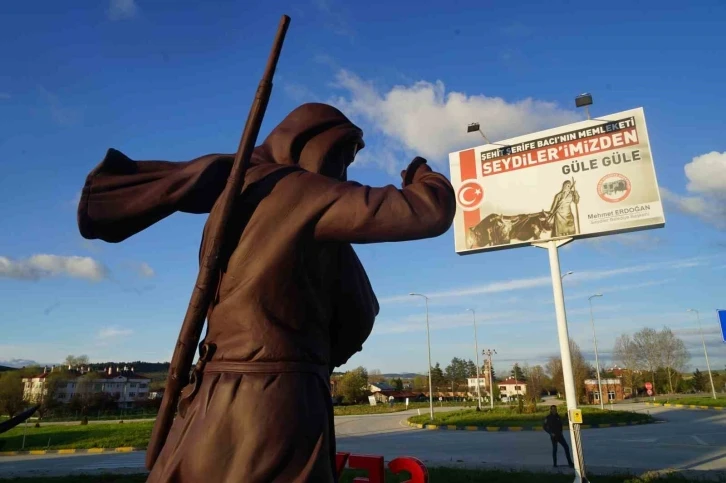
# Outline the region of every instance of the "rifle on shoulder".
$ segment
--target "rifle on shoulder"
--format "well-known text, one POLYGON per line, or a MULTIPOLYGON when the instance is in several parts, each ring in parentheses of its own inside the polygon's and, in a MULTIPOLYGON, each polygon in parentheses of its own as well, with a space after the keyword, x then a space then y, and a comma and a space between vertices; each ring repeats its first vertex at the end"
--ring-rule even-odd
POLYGON ((193 360, 212 297, 216 292, 221 264, 221 248, 235 199, 242 187, 244 179, 270 97, 272 88, 272 81, 290 20, 289 16, 283 14, 263 76, 256 92, 225 189, 216 203, 215 209, 221 209, 220 216, 210 229, 211 242, 207 251, 203 256, 200 269, 174 351, 168 375, 166 387, 159 412, 155 422, 146 456, 146 467, 151 471, 165 443, 171 428, 181 390, 187 384, 193 360))

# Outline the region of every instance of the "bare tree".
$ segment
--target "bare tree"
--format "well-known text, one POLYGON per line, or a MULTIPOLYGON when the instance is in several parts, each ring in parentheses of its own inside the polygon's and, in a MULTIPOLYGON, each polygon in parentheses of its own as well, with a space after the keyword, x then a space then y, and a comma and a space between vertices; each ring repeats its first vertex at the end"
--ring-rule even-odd
POLYGON ((65 360, 65 365, 75 367, 80 366, 84 366, 89 364, 89 360, 88 356, 84 355, 76 356, 72 355, 68 355, 65 360))
POLYGON ((640 364, 640 358, 638 354, 638 348, 629 334, 623 334, 616 339, 614 346, 613 353, 614 360, 619 364, 623 366, 623 375, 625 382, 631 389, 631 393, 635 394, 636 376, 637 372, 641 369, 640 364))
POLYGON ((639 364, 643 369, 648 371, 652 376, 653 392, 656 393, 656 382, 655 373, 658 368, 663 365, 663 358, 660 351, 661 347, 660 341, 661 337, 657 331, 651 328, 644 328, 633 335, 633 342, 636 348, 639 360, 639 364))
POLYGON ((538 365, 531 367, 526 363, 522 369, 527 379, 527 389, 525 399, 535 404, 538 402, 541 395, 544 390, 547 380, 544 368, 542 366, 538 365))
POLYGON ((658 334, 658 348, 661 355, 663 364, 667 371, 670 393, 674 393, 672 375, 672 371, 682 372, 686 367, 687 362, 690 360, 690 355, 683 341, 674 334, 670 328, 665 327, 658 334))
POLYGON ((379 369, 372 369, 368 374, 368 382, 372 384, 383 382, 385 381, 385 377, 384 377, 379 369))
MULTIPOLYGON (((585 390, 584 381, 594 373, 593 369, 586 361, 578 345, 571 339, 569 342, 576 393, 577 401, 584 401, 585 397, 585 390)), ((552 381, 560 394, 565 394, 564 385, 564 379, 562 365, 562 359, 558 356, 551 356, 546 366, 547 371, 552 379, 552 381)))

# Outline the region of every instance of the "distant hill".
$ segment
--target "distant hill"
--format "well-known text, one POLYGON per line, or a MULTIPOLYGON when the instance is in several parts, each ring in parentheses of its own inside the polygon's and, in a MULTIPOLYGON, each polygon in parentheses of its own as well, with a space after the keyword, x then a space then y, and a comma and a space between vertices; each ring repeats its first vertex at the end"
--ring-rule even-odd
POLYGON ((17 370, 17 368, 13 367, 4 366, 0 365, 0 372, 4 372, 8 371, 17 370))
POLYGON ((421 375, 422 374, 412 373, 390 373, 388 374, 382 374, 382 376, 388 379, 395 378, 408 379, 412 379, 417 376, 421 375))
MULTIPOLYGON (((379 376, 388 379, 393 379, 397 378, 406 379, 412 379, 417 376, 422 375, 417 373, 388 373, 386 374, 382 374, 379 376)), ((342 376, 345 372, 341 371, 337 371, 332 374, 334 376, 342 376)))
POLYGON ((17 368, 37 366, 43 365, 33 360, 19 359, 11 359, 9 360, 0 360, 0 366, 8 367, 13 368, 17 368))

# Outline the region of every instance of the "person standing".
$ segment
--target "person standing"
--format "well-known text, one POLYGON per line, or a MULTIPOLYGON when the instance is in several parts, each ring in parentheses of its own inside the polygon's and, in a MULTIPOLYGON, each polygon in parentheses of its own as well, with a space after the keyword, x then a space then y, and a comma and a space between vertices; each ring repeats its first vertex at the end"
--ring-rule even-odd
POLYGON ((564 449, 566 457, 568 461, 569 467, 573 468, 574 466, 571 456, 568 444, 563 435, 563 423, 555 405, 551 405, 550 408, 550 414, 545 419, 543 429, 550 435, 552 446, 553 467, 557 467, 557 457, 558 443, 562 445, 564 449))

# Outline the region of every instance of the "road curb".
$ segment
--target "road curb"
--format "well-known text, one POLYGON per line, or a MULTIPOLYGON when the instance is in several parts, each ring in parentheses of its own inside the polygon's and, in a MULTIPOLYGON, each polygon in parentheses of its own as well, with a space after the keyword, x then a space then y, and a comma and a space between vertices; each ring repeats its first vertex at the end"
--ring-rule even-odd
POLYGON ((89 454, 112 453, 127 453, 135 451, 146 451, 146 448, 132 447, 117 447, 115 448, 99 448, 77 449, 64 449, 42 450, 16 451, 12 451, 0 452, 0 456, 10 456, 33 455, 62 454, 89 454))
MULTIPOLYGON (((445 425, 421 424, 406 421, 407 425, 418 429, 433 430, 464 431, 510 432, 535 431, 543 431, 543 426, 467 426, 445 425)), ((619 423, 597 424, 588 425, 584 424, 580 425, 580 429, 594 429, 618 427, 652 424, 656 421, 651 422, 629 422, 619 423)), ((569 429, 569 426, 564 425, 562 429, 569 429)))
POLYGON ((696 405, 689 405, 670 403, 656 403, 647 402, 643 403, 647 406, 660 407, 668 407, 677 408, 688 409, 709 410, 722 411, 726 410, 726 408, 722 407, 715 407, 696 405))

